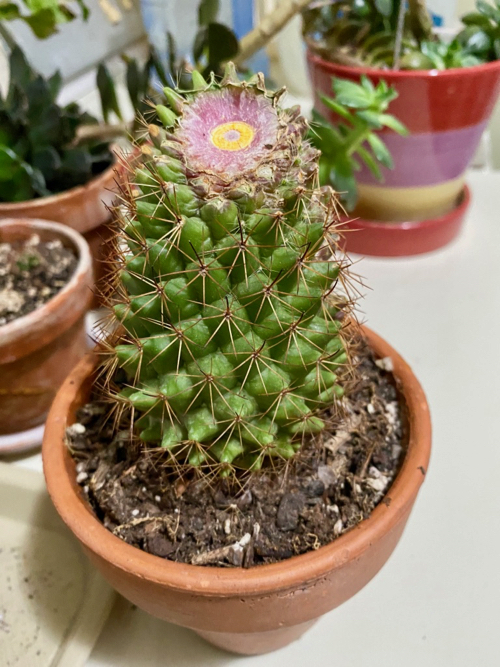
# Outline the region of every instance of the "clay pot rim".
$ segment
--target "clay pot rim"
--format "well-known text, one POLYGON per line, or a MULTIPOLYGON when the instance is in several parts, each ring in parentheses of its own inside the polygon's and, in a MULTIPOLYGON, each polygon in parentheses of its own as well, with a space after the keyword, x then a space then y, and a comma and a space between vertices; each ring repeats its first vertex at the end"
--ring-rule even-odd
POLYGON ((79 185, 61 192, 42 197, 38 197, 18 202, 0 202, 0 215, 22 211, 29 215, 30 208, 38 208, 42 206, 47 206, 64 203, 68 200, 85 195, 90 190, 99 189, 106 186, 104 185, 115 178, 115 174, 118 164, 117 154, 113 151, 113 161, 109 167, 83 185, 79 185))
POLYGON ((438 79, 463 78, 470 77, 483 72, 500 69, 500 59, 498 60, 470 67, 458 68, 452 68, 444 70, 430 69, 432 70, 387 70, 371 67, 358 67, 338 64, 327 60, 315 53, 309 48, 307 48, 307 59, 312 62, 329 70, 347 74, 355 73, 359 75, 375 76, 384 78, 403 79, 413 78, 418 79, 438 79))
POLYGON ((352 217, 346 215, 346 219, 349 223, 349 233, 355 230, 355 226, 359 222, 360 228, 380 231, 395 230, 401 231, 406 230, 424 230, 435 227, 437 225, 445 225, 459 216, 464 215, 470 204, 471 200, 471 191, 467 184, 465 184, 457 204, 451 211, 442 215, 413 221, 385 221, 367 218, 363 216, 352 217))
MULTIPOLYGON (((82 281, 89 283, 88 304, 93 296, 90 287, 90 279, 86 281, 85 277, 91 275, 92 259, 88 245, 82 235, 63 223, 34 218, 0 218, 0 238, 1 230, 9 226, 16 227, 24 227, 28 230, 30 235, 38 231, 54 232, 54 238, 64 237, 69 240, 77 254, 78 264, 70 279, 59 292, 37 309, 4 325, 0 326, 0 356, 4 356, 5 349, 11 347, 29 331, 43 324, 49 309, 57 309, 67 300, 82 281)), ((70 327, 79 315, 78 311, 76 316, 68 320, 66 329, 70 327)), ((23 351, 23 356, 34 350, 30 348, 23 351)), ((54 335, 59 335, 63 332, 59 330, 54 335)), ((12 357, 8 361, 11 361, 18 357, 12 357)))
POLYGON ((159 585, 196 595, 215 597, 240 596, 259 596, 290 589, 321 578, 330 571, 360 557, 380 536, 390 531, 414 499, 425 476, 430 455, 431 435, 430 413, 423 390, 409 366, 391 346, 369 329, 362 327, 362 331, 378 357, 392 357, 394 373, 405 401, 411 426, 405 459, 397 476, 381 503, 376 507, 371 516, 333 542, 314 551, 277 563, 256 566, 247 570, 204 567, 164 560, 125 543, 105 528, 93 514, 80 492, 63 438, 68 414, 83 383, 95 369, 96 355, 91 353, 85 357, 66 380, 56 397, 47 420, 42 451, 45 477, 50 494, 58 512, 84 546, 117 568, 159 585))

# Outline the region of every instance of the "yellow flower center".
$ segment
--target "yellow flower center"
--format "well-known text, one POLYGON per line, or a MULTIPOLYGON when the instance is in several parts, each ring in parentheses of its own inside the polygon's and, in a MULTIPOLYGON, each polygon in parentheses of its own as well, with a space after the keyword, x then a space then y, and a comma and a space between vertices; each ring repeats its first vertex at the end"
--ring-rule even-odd
POLYGON ((254 129, 248 124, 242 121, 235 121, 226 123, 219 125, 212 130, 210 138, 213 145, 222 150, 235 151, 241 150, 249 146, 253 139, 255 134, 254 129))

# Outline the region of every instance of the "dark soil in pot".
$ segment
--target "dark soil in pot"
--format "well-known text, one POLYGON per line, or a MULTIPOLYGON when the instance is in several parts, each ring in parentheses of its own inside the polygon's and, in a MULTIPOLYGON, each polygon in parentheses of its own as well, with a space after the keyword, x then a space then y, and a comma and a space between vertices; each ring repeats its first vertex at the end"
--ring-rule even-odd
POLYGON ((0 327, 35 310, 47 302, 67 284, 77 267, 78 260, 73 250, 64 246, 59 239, 43 241, 34 233, 27 241, 21 241, 0 243, 0 327))
POLYGON ((140 450, 129 446, 126 419, 116 426, 109 418, 106 404, 97 398, 80 410, 77 423, 67 429, 67 440, 77 464, 77 480, 97 516, 109 530, 130 544, 160 557, 185 563, 244 567, 283 560, 327 544, 365 519, 383 498, 398 470, 405 437, 404 419, 396 387, 387 360, 375 360, 368 347, 364 344, 359 351, 358 379, 355 388, 344 402, 344 418, 331 417, 329 430, 306 443, 300 455, 287 467, 273 472, 268 470, 242 480, 240 487, 231 486, 227 480, 211 479, 211 483, 173 479, 164 454, 159 449, 140 450))

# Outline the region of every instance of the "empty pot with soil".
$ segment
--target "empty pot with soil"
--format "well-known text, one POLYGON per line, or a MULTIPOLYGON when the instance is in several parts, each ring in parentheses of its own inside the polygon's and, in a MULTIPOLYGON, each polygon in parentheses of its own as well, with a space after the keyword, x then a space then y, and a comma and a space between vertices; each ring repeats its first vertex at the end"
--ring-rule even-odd
POLYGON ((384 564, 400 537, 426 472, 430 449, 430 420, 424 394, 408 366, 383 340, 354 322, 346 259, 337 248, 335 193, 329 188, 317 188, 317 152, 304 139, 308 126, 297 110, 281 108, 278 95, 265 90, 262 77, 240 84, 230 65, 222 84, 204 82, 195 71, 191 94, 165 90, 169 107, 158 105, 157 113, 169 132, 150 126, 151 144, 143 151, 142 164, 133 166, 120 215, 112 309, 115 324, 99 349, 80 363, 58 393, 47 422, 43 448, 45 478, 55 506, 95 564, 120 593, 151 614, 193 629, 216 645, 241 653, 261 653, 279 648, 303 633, 317 617, 354 595, 384 564))
POLYGON ((0 224, 0 435, 23 431, 43 423, 57 390, 66 376, 88 349, 84 318, 92 297, 92 270, 90 252, 84 239, 75 231, 59 223, 27 219, 5 219, 0 224))

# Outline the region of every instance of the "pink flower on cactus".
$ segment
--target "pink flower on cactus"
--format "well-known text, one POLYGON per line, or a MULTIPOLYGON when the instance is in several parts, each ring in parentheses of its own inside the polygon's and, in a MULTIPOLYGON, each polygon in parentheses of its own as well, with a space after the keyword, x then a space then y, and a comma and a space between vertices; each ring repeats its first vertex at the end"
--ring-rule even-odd
POLYGON ((192 104, 186 105, 177 136, 184 145, 187 164, 192 170, 214 174, 225 180, 230 180, 249 171, 253 171, 267 156, 276 143, 278 128, 277 114, 270 101, 263 95, 256 95, 243 89, 236 90, 226 89, 198 96, 192 104))

